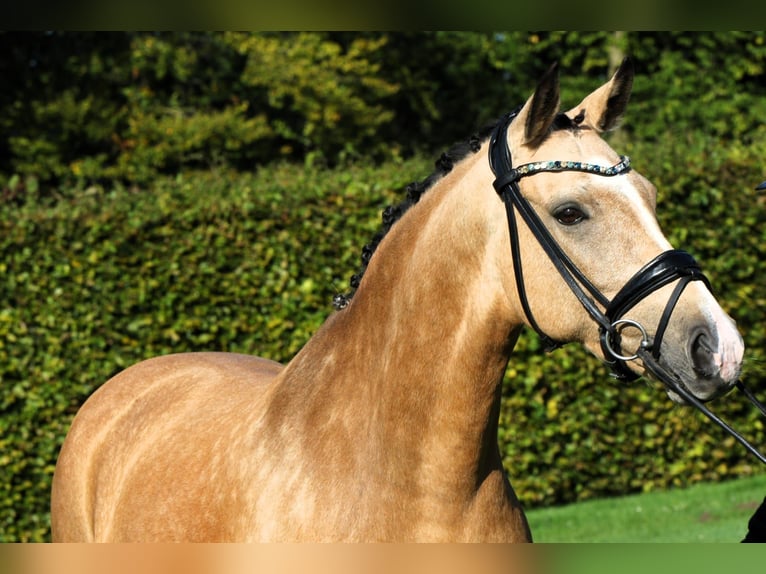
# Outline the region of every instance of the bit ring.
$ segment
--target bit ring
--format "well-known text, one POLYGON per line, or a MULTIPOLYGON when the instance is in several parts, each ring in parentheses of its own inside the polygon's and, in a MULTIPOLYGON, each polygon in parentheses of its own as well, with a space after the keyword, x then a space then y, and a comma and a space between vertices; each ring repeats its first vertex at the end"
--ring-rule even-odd
POLYGON ((604 339, 604 342, 608 350, 614 358, 623 361, 631 361, 636 359, 639 357, 638 350, 650 348, 650 343, 648 335, 644 327, 636 321, 631 319, 620 319, 613 322, 609 332, 604 339), (642 339, 639 345, 639 348, 634 355, 622 355, 618 353, 613 349, 611 339, 612 334, 616 332, 616 327, 623 325, 635 327, 641 332, 642 339))

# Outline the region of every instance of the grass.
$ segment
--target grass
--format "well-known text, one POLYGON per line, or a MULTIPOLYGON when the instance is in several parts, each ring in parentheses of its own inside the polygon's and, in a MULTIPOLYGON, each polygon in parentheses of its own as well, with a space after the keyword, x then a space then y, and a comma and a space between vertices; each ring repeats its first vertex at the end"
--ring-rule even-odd
POLYGON ((740 542, 747 532, 747 522, 766 494, 766 474, 714 484, 700 484, 687 488, 589 501, 565 506, 529 510, 527 514, 535 542, 740 542))

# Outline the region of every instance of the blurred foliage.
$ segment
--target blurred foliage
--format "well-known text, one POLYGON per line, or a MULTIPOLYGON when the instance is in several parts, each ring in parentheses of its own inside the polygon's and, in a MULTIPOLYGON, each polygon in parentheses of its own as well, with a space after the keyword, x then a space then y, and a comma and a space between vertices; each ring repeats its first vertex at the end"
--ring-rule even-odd
MULTIPOLYGON (((524 100, 551 61, 561 60, 563 106, 572 105, 605 78, 623 53, 634 55, 638 76, 624 128, 610 136, 614 147, 659 187, 659 219, 674 244, 692 252, 702 262, 723 305, 737 321, 748 347, 744 378, 763 391, 766 318, 764 200, 752 188, 764 178, 764 35, 760 33, 445 33, 178 34, 0 34, 0 72, 6 88, 0 92, 0 482, 0 541, 43 540, 48 536, 48 491, 57 453, 75 411, 95 388, 121 369, 150 356, 192 350, 238 351, 287 362, 330 313, 330 300, 357 268, 360 250, 378 228, 382 207, 397 200, 401 186, 428 174, 437 151, 524 100)), ((625 386, 611 380, 603 366, 575 346, 544 355, 534 334, 522 336, 505 379, 500 439, 505 465, 523 502, 535 506, 752 474, 759 470, 742 449, 699 415, 673 405, 660 389, 641 383, 625 386)), ((757 444, 765 444, 763 423, 738 400, 720 400, 714 406, 757 444)))
POLYGON ((674 32, 512 32, 437 32, 104 33, 0 33, 0 72, 5 84, 0 96, 0 187, 13 176, 34 176, 45 190, 117 180, 145 185, 154 177, 183 169, 222 166, 248 170, 281 158, 334 165, 352 157, 380 161, 421 152, 433 153, 522 102, 550 63, 558 60, 566 77, 562 92, 565 105, 605 78, 625 54, 634 58, 639 76, 635 89, 636 108, 624 129, 638 140, 663 138, 671 130, 703 129, 713 137, 744 138, 766 113, 763 32, 684 33, 674 32))
MULTIPOLYGON (((266 36, 246 34, 229 34, 226 39, 248 58, 241 79, 250 89, 265 89, 269 105, 279 116, 279 120, 273 122, 275 132, 284 140, 312 154, 339 153, 354 151, 354 146, 386 144, 375 140, 377 130, 393 119, 393 112, 380 102, 397 91, 398 87, 377 76, 380 66, 370 61, 371 54, 385 48, 386 36, 376 38, 354 37, 344 48, 337 42, 327 41, 317 34, 300 33, 286 41, 283 36, 266 36)), ((292 146, 283 147, 283 153, 292 153, 292 146)))

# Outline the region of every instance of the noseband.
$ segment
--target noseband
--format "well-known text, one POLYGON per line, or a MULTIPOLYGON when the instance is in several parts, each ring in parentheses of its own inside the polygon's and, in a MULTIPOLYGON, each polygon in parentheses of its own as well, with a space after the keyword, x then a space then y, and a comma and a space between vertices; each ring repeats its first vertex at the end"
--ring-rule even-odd
MULTIPOLYGON (((490 167, 495 175, 494 187, 502 200, 506 210, 517 290, 522 308, 529 324, 538 334, 549 351, 562 345, 545 333, 534 319, 525 290, 516 213, 520 216, 537 240, 571 291, 598 326, 602 352, 615 377, 624 381, 634 381, 638 376, 627 366, 627 362, 640 359, 648 370, 671 390, 682 397, 729 433, 766 465, 766 458, 740 435, 713 413, 687 389, 679 377, 659 364, 661 343, 672 313, 685 288, 693 281, 702 281, 709 290, 710 284, 697 262, 689 253, 681 250, 669 250, 660 254, 641 268, 620 290, 611 301, 594 286, 560 247, 521 192, 518 183, 521 178, 545 172, 579 171, 610 178, 630 171, 630 159, 623 155, 617 164, 610 167, 574 161, 549 161, 529 163, 513 168, 511 154, 507 141, 507 129, 519 110, 505 115, 493 131, 490 141, 489 154, 490 167), (624 315, 656 290, 678 281, 661 316, 653 338, 649 336, 644 326, 624 315), (637 328, 641 334, 641 342, 635 352, 626 354, 621 348, 620 331, 627 328, 637 328)), ((766 416, 766 409, 738 380, 736 385, 766 416)))

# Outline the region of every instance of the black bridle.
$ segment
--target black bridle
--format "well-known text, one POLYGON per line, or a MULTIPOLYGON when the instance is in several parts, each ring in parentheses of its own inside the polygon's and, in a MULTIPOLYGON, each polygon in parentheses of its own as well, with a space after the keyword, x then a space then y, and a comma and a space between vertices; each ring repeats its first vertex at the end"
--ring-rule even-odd
MULTIPOLYGON (((505 206, 509 229, 513 263, 518 296, 529 325, 537 332, 548 350, 556 349, 562 344, 548 336, 534 319, 525 290, 516 216, 517 212, 539 243, 571 291, 598 326, 602 351, 616 378, 628 382, 639 377, 627 366, 627 362, 640 359, 649 372, 676 393, 729 433, 766 465, 766 457, 711 411, 689 391, 677 375, 663 367, 659 362, 663 337, 673 311, 684 289, 693 281, 702 281, 709 290, 710 284, 697 262, 689 253, 681 250, 670 250, 663 252, 639 270, 620 290, 611 301, 593 285, 557 243, 528 201, 522 196, 518 183, 521 178, 544 172, 579 171, 606 177, 618 176, 630 171, 630 159, 623 155, 617 164, 610 167, 574 161, 546 161, 525 164, 514 168, 507 140, 507 128, 517 115, 518 111, 505 115, 493 131, 490 141, 489 154, 490 166, 496 177, 494 186, 505 206), (653 292, 673 282, 677 282, 661 316, 652 339, 640 323, 623 317, 627 312, 653 292), (632 354, 624 354, 621 348, 620 331, 629 327, 639 329, 642 338, 638 349, 632 354)), ((737 381, 736 386, 766 416, 766 409, 741 382, 737 381)))

